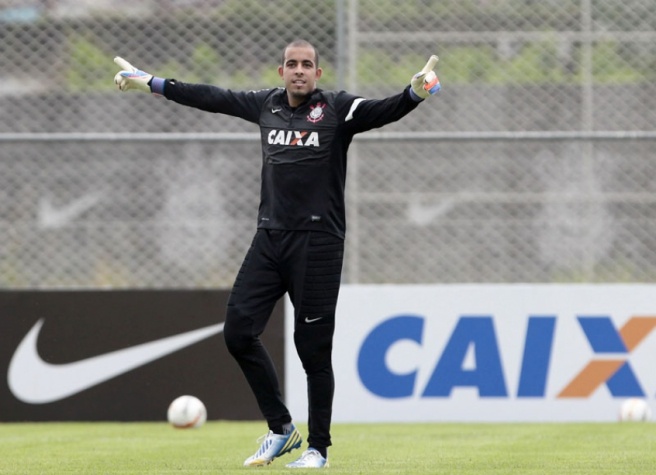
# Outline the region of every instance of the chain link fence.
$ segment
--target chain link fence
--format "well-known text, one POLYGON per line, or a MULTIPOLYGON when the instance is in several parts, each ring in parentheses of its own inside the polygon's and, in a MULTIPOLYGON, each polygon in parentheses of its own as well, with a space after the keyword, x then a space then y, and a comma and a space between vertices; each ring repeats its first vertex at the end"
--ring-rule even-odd
POLYGON ((344 280, 352 283, 547 282, 646 282, 656 278, 656 132, 656 10, 651 0, 273 0, 180 0, 152 1, 60 0, 23 1, 0 0, 0 286, 4 288, 197 288, 230 286, 254 232, 258 205, 260 156, 257 128, 238 119, 192 110, 146 94, 116 92, 112 81, 117 69, 111 59, 117 55, 156 75, 238 89, 253 89, 282 85, 276 71, 284 44, 301 36, 318 46, 324 71, 320 88, 343 88, 366 97, 382 97, 400 91, 433 52, 441 56, 437 68, 444 90, 398 123, 359 136, 351 147, 347 195, 349 212, 344 280))

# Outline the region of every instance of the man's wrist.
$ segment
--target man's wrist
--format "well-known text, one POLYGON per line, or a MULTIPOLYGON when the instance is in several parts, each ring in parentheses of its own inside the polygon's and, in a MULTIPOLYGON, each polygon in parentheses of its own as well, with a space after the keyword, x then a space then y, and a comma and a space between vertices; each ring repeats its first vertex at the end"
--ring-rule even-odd
POLYGON ((420 102, 424 100, 425 99, 417 95, 414 91, 412 87, 410 87, 409 90, 409 94, 413 101, 414 100, 416 102, 420 102))
POLYGON ((164 78, 157 77, 153 76, 149 82, 149 85, 152 93, 162 95, 164 95, 164 91, 166 82, 166 79, 164 78))

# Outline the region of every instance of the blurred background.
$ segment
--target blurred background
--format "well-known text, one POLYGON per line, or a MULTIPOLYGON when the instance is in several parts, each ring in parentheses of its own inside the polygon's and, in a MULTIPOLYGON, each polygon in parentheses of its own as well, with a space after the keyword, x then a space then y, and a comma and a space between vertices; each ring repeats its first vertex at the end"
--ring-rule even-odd
POLYGON ((652 282, 656 277, 656 132, 656 9, 652 0, 65 0, 0 1, 0 288, 13 289, 151 288, 155 289, 220 288, 230 287, 256 227, 261 159, 257 127, 238 119, 194 110, 146 94, 117 92, 113 83, 116 54, 155 75, 243 90, 281 86, 277 71, 283 47, 294 38, 306 38, 318 47, 324 72, 320 88, 346 90, 374 99, 400 92, 431 54, 437 54, 442 93, 399 122, 358 137, 351 146, 347 195, 349 209, 344 283, 652 282))

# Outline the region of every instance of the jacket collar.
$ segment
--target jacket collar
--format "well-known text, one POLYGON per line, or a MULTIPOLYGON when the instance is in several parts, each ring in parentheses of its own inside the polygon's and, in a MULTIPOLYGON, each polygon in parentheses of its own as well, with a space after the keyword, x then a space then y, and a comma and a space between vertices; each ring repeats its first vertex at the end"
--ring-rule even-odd
MULTIPOLYGON (((283 107, 291 109, 288 101, 287 92, 285 88, 279 88, 279 90, 274 97, 274 105, 279 107, 283 107)), ((318 96, 322 94, 323 90, 317 88, 308 96, 304 102, 294 109, 297 109, 305 107, 310 103, 316 100, 318 96)))

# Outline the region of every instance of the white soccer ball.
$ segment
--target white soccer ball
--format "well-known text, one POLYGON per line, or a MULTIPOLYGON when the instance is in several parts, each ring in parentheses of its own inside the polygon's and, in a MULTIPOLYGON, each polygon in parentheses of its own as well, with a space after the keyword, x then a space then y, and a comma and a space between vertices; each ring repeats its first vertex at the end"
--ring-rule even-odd
POLYGON ((619 416, 620 421, 647 421, 651 419, 652 413, 651 409, 645 400, 637 398, 630 398, 622 403, 619 416))
POLYGON ((168 408, 167 415, 168 422, 177 428, 196 428, 201 426, 206 422, 207 414, 205 406, 201 400, 196 397, 189 395, 183 395, 172 401, 168 408))

